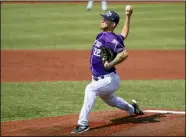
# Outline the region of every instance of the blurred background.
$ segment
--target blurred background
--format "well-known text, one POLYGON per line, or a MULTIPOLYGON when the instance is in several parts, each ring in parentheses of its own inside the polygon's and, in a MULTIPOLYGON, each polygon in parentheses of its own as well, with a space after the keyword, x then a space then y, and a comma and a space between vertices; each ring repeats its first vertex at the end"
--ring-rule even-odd
MULTIPOLYGON (((58 3, 60 2, 53 3, 41 2, 37 4, 20 3, 14 4, 1 4, 1 32, 2 36, 1 49, 32 49, 36 48, 43 49, 90 49, 95 39, 96 35, 100 32, 99 25, 102 18, 99 14, 104 12, 101 8, 101 1, 94 2, 93 9, 89 11, 86 9, 87 5, 87 1, 83 2, 70 2, 58 3)), ((121 19, 118 27, 114 33, 120 33, 125 19, 124 12, 125 14, 125 5, 130 4, 134 7, 134 12, 132 17, 131 24, 130 34, 128 39, 125 43, 129 49, 185 49, 185 4, 169 3, 155 4, 157 3, 145 3, 141 2, 137 3, 119 2, 115 2, 107 1, 107 10, 113 10, 119 13, 121 19)))

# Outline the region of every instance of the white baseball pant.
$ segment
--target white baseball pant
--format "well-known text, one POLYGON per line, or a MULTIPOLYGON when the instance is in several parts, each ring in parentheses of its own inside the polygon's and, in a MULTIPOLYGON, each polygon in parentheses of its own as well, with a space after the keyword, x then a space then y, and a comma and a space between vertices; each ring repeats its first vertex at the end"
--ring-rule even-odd
POLYGON ((88 125, 88 121, 89 115, 94 104, 96 99, 96 96, 98 96, 106 103, 110 106, 119 108, 120 109, 126 111, 131 115, 134 113, 134 109, 133 106, 123 99, 114 95, 114 93, 119 87, 120 79, 118 75, 113 72, 111 73, 106 75, 105 74, 103 79, 99 78, 99 80, 97 81, 92 78, 92 82, 86 86, 84 100, 84 102, 79 116, 78 125, 83 125, 87 126, 88 125))

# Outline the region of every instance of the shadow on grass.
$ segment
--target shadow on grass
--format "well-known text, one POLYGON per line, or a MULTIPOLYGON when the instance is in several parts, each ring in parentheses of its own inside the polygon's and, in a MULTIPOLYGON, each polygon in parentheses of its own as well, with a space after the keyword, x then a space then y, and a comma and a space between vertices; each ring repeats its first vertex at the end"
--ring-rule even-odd
POLYGON ((131 116, 119 118, 110 120, 112 122, 109 124, 93 128, 89 129, 91 130, 103 128, 110 127, 115 125, 126 124, 132 123, 132 124, 147 123, 153 123, 160 122, 159 118, 162 117, 166 117, 166 114, 161 114, 160 113, 156 114, 147 116, 145 115, 146 116, 142 115, 143 116, 139 117, 135 115, 136 116, 131 116))

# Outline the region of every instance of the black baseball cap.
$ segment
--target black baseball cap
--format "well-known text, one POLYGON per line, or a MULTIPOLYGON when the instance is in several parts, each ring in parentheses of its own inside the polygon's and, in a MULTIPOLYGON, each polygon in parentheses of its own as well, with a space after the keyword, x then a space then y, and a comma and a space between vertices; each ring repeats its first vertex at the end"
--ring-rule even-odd
POLYGON ((104 14, 100 14, 104 19, 114 22, 117 24, 118 24, 120 20, 120 16, 118 15, 119 14, 114 11, 108 11, 104 14))

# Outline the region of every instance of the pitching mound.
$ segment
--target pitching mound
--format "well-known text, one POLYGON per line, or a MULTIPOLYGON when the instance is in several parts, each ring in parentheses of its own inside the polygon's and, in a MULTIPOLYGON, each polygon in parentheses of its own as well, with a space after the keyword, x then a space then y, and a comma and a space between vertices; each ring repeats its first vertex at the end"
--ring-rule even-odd
POLYGON ((126 112, 119 110, 114 111, 108 111, 92 113, 90 116, 90 122, 89 122, 91 129, 87 132, 80 134, 72 134, 70 133, 76 125, 78 118, 77 114, 58 117, 41 118, 29 120, 16 121, 8 122, 2 122, 1 131, 2 131, 1 135, 4 136, 104 136, 108 135, 113 136, 149 136, 147 135, 156 136, 185 136, 185 115, 180 114, 154 113, 145 113, 145 115, 137 116, 129 116, 126 112))

